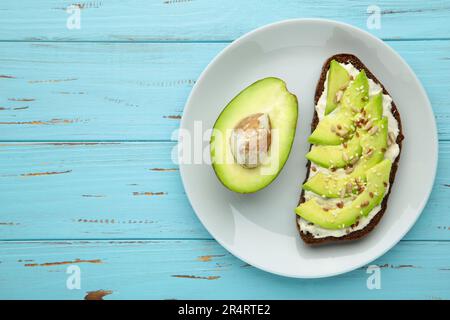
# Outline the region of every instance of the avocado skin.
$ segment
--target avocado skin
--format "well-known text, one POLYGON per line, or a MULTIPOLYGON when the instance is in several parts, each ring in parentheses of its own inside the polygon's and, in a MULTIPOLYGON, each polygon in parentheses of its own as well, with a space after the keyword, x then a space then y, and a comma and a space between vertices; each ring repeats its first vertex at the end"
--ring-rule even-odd
MULTIPOLYGON (((279 170, 274 174, 266 176, 261 183, 253 183, 250 187, 246 183, 245 179, 227 179, 226 174, 223 169, 223 165, 218 164, 214 161, 216 140, 214 134, 212 135, 210 140, 211 152, 210 151, 212 167, 216 176, 223 186, 234 192, 244 194, 254 193, 266 187, 272 182, 273 182, 282 170, 287 160, 293 145, 297 123, 298 115, 298 101, 297 96, 287 90, 286 84, 282 79, 274 77, 266 77, 268 78, 261 79, 246 87, 231 100, 220 113, 212 129, 217 129, 218 124, 227 112, 228 108, 234 104, 247 92, 253 88, 264 86, 265 83, 276 83, 285 94, 289 101, 288 106, 292 114, 290 118, 291 122, 285 126, 289 128, 288 140, 291 140, 284 147, 283 159, 279 163, 279 170)), ((247 170, 243 172, 252 172, 250 175, 254 177, 258 177, 258 172, 259 168, 249 169, 244 169, 236 164, 238 170, 247 170)), ((233 129, 237 122, 225 129, 233 129)), ((270 119, 272 127, 274 125, 272 117, 270 119)), ((247 115, 243 114, 239 119, 243 118, 247 115)), ((224 145, 228 148, 228 142, 224 145)))

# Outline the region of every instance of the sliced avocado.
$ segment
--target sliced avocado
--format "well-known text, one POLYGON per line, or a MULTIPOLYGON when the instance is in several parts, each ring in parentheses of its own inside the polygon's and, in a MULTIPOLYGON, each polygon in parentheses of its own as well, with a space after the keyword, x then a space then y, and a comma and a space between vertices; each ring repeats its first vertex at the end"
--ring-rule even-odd
POLYGON ((353 171, 350 176, 350 178, 359 179, 365 181, 366 179, 366 171, 374 166, 380 162, 384 159, 384 153, 380 151, 374 151, 374 153, 369 156, 365 156, 361 158, 355 166, 353 171))
POLYGON ((338 103, 336 99, 338 92, 345 90, 350 80, 350 76, 348 72, 341 64, 334 60, 330 62, 327 85, 327 96, 325 114, 326 115, 332 112, 336 108, 338 103))
POLYGON ((369 94, 369 86, 367 77, 363 69, 350 84, 345 91, 342 98, 340 107, 338 107, 332 112, 328 114, 320 121, 315 129, 308 139, 310 143, 318 145, 338 145, 342 143, 350 133, 351 134, 355 129, 353 125, 354 119, 354 114, 360 112, 366 103, 367 105, 369 94))
POLYGON ((388 127, 388 121, 387 117, 381 117, 383 118, 373 121, 372 121, 371 125, 368 129, 364 129, 360 130, 361 140, 361 146, 363 147, 363 151, 367 151, 370 149, 374 149, 379 150, 387 147, 388 127))
POLYGON ((335 173, 328 174, 320 172, 316 174, 303 184, 302 188, 305 190, 310 191, 327 198, 339 198, 351 196, 355 191, 356 185, 356 181, 366 181, 366 171, 380 162, 384 159, 384 155, 381 151, 373 153, 370 157, 361 158, 356 164, 352 173, 343 177, 335 173), (350 182, 351 187, 350 190, 347 186, 350 182))
POLYGON ((330 198, 336 198, 345 197, 349 196, 352 191, 347 192, 346 187, 347 183, 351 181, 349 177, 338 177, 334 174, 327 174, 320 172, 309 179, 303 185, 304 190, 313 192, 323 197, 330 198))
POLYGON ((368 79, 366 75, 364 70, 361 70, 355 78, 350 84, 345 91, 343 95, 341 103, 343 107, 355 112, 361 110, 367 102, 369 97, 369 88, 368 79))
MULTIPOLYGON (((359 141, 362 148, 362 155, 358 161, 354 165, 353 170, 350 174, 343 177, 337 173, 333 173, 325 174, 320 172, 313 176, 303 185, 303 189, 326 197, 333 198, 346 197, 352 194, 347 191, 343 192, 349 182, 354 185, 355 181, 366 181, 366 174, 367 170, 373 167, 384 159, 384 153, 387 146, 388 124, 387 117, 373 121, 373 128, 377 127, 376 132, 370 133, 370 130, 358 129, 359 141)), ((314 147, 313 150, 318 147, 314 147)))
POLYGON ((338 108, 333 112, 326 116, 320 121, 315 129, 312 134, 308 137, 308 141, 313 144, 320 145, 340 145, 344 141, 346 136, 354 131, 353 120, 353 116, 352 112, 346 109, 338 108))
POLYGON ((383 110, 382 102, 383 100, 381 91, 379 94, 375 95, 370 98, 368 103, 364 106, 364 110, 366 114, 367 117, 374 120, 382 118, 383 110))
POLYGON ((351 226, 358 220, 360 216, 366 216, 373 208, 381 203, 385 192, 389 182, 389 178, 391 167, 391 162, 388 158, 367 171, 367 182, 365 190, 354 200, 347 204, 342 208, 328 208, 324 209, 315 199, 311 199, 301 204, 295 209, 296 213, 304 219, 326 229, 340 229, 351 226))
POLYGON ((384 153, 387 147, 388 125, 388 120, 385 116, 384 118, 374 121, 373 128, 378 128, 376 133, 370 134, 370 131, 365 133, 361 133, 361 138, 360 142, 363 150, 362 152, 362 156, 358 162, 357 162, 351 175, 354 177, 360 177, 364 180, 364 173, 369 169, 380 162, 384 159, 384 153))
POLYGON ((313 146, 310 152, 306 156, 307 159, 317 164, 322 167, 329 168, 340 168, 344 167, 354 160, 359 158, 361 154, 362 148, 360 144, 359 137, 355 136, 347 142, 339 145, 325 146, 313 146))
POLYGON ((214 125, 210 143, 212 166, 218 178, 224 186, 233 191, 240 193, 250 193, 255 192, 269 185, 278 175, 285 163, 289 155, 295 134, 298 113, 296 96, 289 92, 284 81, 280 79, 271 77, 260 80, 247 87, 235 97, 231 101, 222 111, 214 125), (234 131, 244 119, 255 119, 260 114, 267 115, 271 132, 270 139, 270 146, 264 162, 253 168, 244 167, 234 157, 230 141, 234 131))

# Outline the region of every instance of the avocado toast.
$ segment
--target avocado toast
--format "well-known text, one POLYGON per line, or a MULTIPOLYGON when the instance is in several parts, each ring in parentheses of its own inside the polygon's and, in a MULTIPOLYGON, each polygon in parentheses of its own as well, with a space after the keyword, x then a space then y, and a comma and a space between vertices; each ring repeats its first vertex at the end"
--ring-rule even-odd
POLYGON ((299 205, 296 209, 296 223, 301 237, 306 244, 317 244, 343 240, 352 240, 360 238, 367 234, 378 224, 386 209, 389 196, 399 162, 403 136, 399 112, 388 92, 378 80, 356 56, 349 54, 338 54, 329 58, 324 64, 315 94, 315 111, 311 126, 311 135, 308 139, 311 144, 310 151, 307 155, 307 175, 302 188, 299 205))

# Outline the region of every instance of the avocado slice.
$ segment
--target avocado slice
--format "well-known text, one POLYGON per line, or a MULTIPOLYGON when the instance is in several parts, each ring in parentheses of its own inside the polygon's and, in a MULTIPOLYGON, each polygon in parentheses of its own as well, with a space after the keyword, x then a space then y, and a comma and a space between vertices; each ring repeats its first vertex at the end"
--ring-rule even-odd
POLYGON ((337 97, 339 91, 344 91, 349 83, 350 81, 350 76, 348 72, 341 64, 334 60, 333 59, 330 63, 327 86, 327 97, 326 102, 325 115, 329 114, 336 108, 338 104, 337 97))
POLYGON ((389 182, 389 177, 392 163, 389 159, 385 159, 367 171, 367 183, 365 189, 358 195, 356 199, 340 208, 328 208, 324 209, 315 199, 311 199, 301 204, 295 210, 298 215, 304 219, 326 229, 340 229, 351 226, 358 220, 360 216, 366 216, 376 206, 380 204, 383 198, 389 182))
POLYGON ((230 190, 240 193, 250 193, 255 192, 269 185, 278 175, 288 158, 295 135, 298 113, 296 96, 289 92, 284 81, 277 78, 270 77, 258 81, 249 86, 242 91, 228 103, 219 116, 214 125, 210 143, 210 150, 212 166, 221 183, 230 190), (256 119, 260 114, 268 119, 270 129, 268 150, 262 162, 251 168, 243 166, 236 158, 233 152, 231 138, 237 127, 241 126, 244 130, 254 122, 249 122, 245 125, 240 124, 247 119, 256 119))
POLYGON ((353 189, 347 190, 347 183, 352 182, 349 176, 339 177, 334 174, 328 174, 320 172, 309 179, 303 185, 304 190, 313 192, 323 197, 330 198, 338 198, 347 197, 353 193, 353 189))
POLYGON ((317 164, 322 167, 329 168, 343 168, 351 162, 360 157, 362 150, 360 143, 360 139, 356 135, 347 142, 343 143, 339 145, 325 146, 320 145, 318 146, 313 146, 310 152, 306 156, 307 159, 317 164))
MULTIPOLYGON (((352 188, 350 193, 347 186, 350 182, 354 187, 356 181, 366 181, 366 171, 380 162, 384 159, 384 152, 387 147, 388 125, 388 119, 384 117, 381 119, 374 121, 372 127, 368 130, 362 128, 357 131, 359 136, 358 143, 360 143, 362 150, 361 156, 358 161, 354 164, 353 169, 349 174, 343 177, 337 173, 332 172, 328 174, 320 172, 309 179, 303 184, 303 189, 330 198, 348 197, 355 190, 352 188)), ((312 150, 319 147, 315 146, 312 150)), ((358 135, 355 135, 353 140, 358 135)))
POLYGON ((359 130, 361 138, 361 145, 366 153, 370 149, 379 150, 387 147, 388 129, 388 121, 387 117, 382 117, 382 118, 371 122, 366 128, 359 130))
POLYGON ((382 93, 380 92, 370 98, 368 103, 365 105, 363 110, 365 111, 367 117, 374 120, 381 119, 382 117, 383 111, 382 100, 383 102, 382 93))
POLYGON ((349 134, 353 133, 355 129, 353 125, 354 121, 354 115, 360 112, 367 103, 369 99, 369 88, 368 79, 363 69, 348 86, 344 92, 339 106, 330 113, 325 116, 318 124, 312 134, 308 137, 308 141, 313 144, 320 145, 339 145, 348 138, 349 134))
POLYGON ((354 177, 360 177, 364 179, 364 173, 369 169, 384 159, 384 153, 387 147, 388 133, 388 120, 385 116, 384 118, 374 121, 371 129, 366 131, 365 133, 361 133, 361 145, 363 150, 361 158, 356 165, 351 175, 354 177), (375 133, 370 131, 373 130, 376 129, 375 133))
POLYGON ((320 145, 339 145, 345 140, 347 136, 353 132, 355 128, 353 125, 353 114, 350 110, 339 107, 331 113, 326 116, 320 121, 315 129, 312 134, 308 137, 308 141, 313 144, 320 145))
POLYGON ((369 88, 368 79, 364 70, 361 70, 357 75, 354 80, 350 83, 348 87, 345 91, 343 95, 341 104, 343 108, 346 108, 351 110, 356 113, 362 109, 369 99, 369 88))

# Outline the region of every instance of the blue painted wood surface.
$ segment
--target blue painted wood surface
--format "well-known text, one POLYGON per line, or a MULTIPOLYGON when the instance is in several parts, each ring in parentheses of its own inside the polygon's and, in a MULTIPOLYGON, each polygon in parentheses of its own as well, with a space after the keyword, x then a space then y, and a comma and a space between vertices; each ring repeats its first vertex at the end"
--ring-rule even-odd
POLYGON ((378 1, 383 28, 369 31, 383 39, 406 59, 424 84, 433 106, 439 130, 440 158, 436 182, 429 202, 417 224, 398 245, 374 263, 382 268, 382 290, 368 290, 366 268, 328 279, 312 280, 293 280, 272 275, 249 266, 228 253, 214 241, 195 217, 182 187, 177 166, 171 161, 172 133, 178 126, 186 98, 200 73, 210 60, 232 40, 255 27, 283 19, 305 17, 319 17, 335 19, 366 29, 368 2, 314 1, 186 1, 172 0, 127 2, 110 0, 77 2, 81 12, 81 30, 69 30, 66 26, 68 1, 46 0, 38 1, 0 2, 0 298, 48 298, 79 299, 102 296, 106 299, 143 298, 358 298, 407 298, 450 299, 450 113, 450 4, 446 1, 378 1), (81 290, 68 290, 66 268, 71 265, 80 266, 82 274, 81 290))
POLYGON ((365 29, 368 16, 368 6, 373 5, 379 6, 382 19, 382 29, 372 30, 374 34, 384 39, 421 39, 448 38, 450 31, 448 17, 450 13, 450 4, 445 0, 413 1, 408 0, 352 1, 328 0, 324 1, 306 0, 284 0, 280 1, 262 0, 230 0, 226 1, 192 0, 135 0, 131 2, 118 0, 98 0, 84 1, 58 0, 28 0, 13 2, 1 1, 0 6, 0 39, 14 40, 97 41, 230 41, 255 28, 276 21, 295 18, 326 18, 346 22, 365 29), (81 30, 67 30, 66 25, 67 16, 66 8, 75 2, 81 9, 81 30))
POLYGON ((222 298, 233 299, 287 299, 300 298, 304 299, 321 298, 359 299, 372 298, 448 299, 450 282, 449 257, 450 243, 430 241, 403 241, 389 252, 373 263, 381 268, 381 290, 368 290, 366 284, 369 274, 362 268, 338 277, 322 279, 292 279, 269 274, 246 264, 231 255, 213 240, 167 240, 163 241, 64 241, 42 242, 0 242, 1 262, 0 282, 1 286, 0 298, 46 298, 83 299, 89 292, 103 290, 109 293, 104 299, 143 299, 147 298, 168 299, 222 298), (66 285, 67 276, 66 271, 68 265, 78 265, 81 272, 81 290, 67 290, 66 285))

